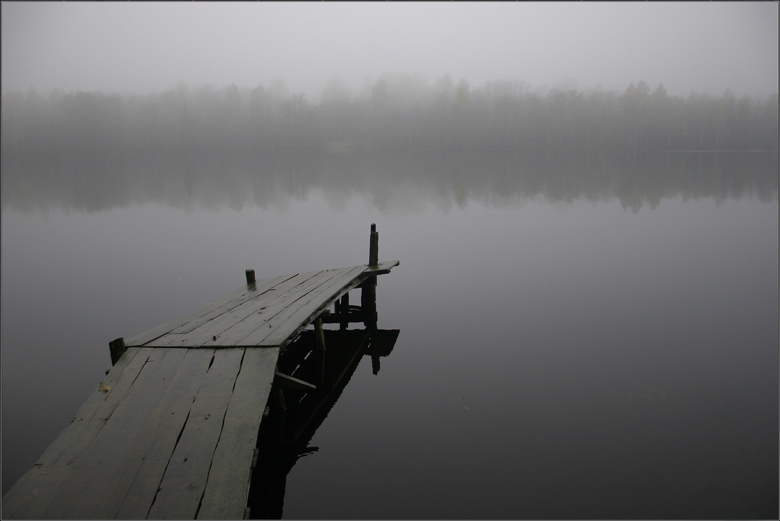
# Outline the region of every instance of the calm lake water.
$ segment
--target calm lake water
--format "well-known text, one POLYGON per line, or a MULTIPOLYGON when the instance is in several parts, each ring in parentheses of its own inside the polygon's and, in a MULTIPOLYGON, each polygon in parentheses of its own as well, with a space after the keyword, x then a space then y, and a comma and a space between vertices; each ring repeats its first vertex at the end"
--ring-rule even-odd
POLYGON ((110 367, 108 341, 130 336, 185 313, 243 284, 246 267, 261 277, 367 263, 370 223, 378 224, 380 260, 400 259, 401 265, 379 279, 377 293, 379 328, 401 330, 394 349, 375 376, 367 356, 310 442, 319 449, 299 459, 287 477, 283 501, 285 518, 776 518, 778 514, 778 153, 730 155, 693 153, 638 157, 550 152, 528 156, 487 151, 435 151, 411 154, 402 151, 319 156, 291 153, 240 155, 232 153, 165 156, 2 158, 2 408, 3 494, 8 490, 64 428, 110 367))

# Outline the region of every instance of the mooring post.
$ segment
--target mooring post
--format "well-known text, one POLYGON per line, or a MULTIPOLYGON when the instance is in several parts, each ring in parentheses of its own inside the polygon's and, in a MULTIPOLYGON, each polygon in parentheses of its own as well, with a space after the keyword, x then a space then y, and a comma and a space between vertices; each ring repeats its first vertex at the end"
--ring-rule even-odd
POLYGON ((109 342, 109 346, 112 364, 112 366, 116 364, 126 350, 126 346, 123 337, 121 337, 109 342))
POLYGON ((379 235, 376 229, 376 224, 372 222, 371 227, 370 238, 369 261, 369 266, 374 267, 378 265, 378 255, 379 235))
MULTIPOLYGON (((361 306, 364 317, 364 324, 368 327, 376 327, 377 320, 376 305, 376 293, 377 277, 374 275, 366 279, 361 285, 361 306)), ((369 267, 376 267, 378 264, 378 250, 379 236, 376 230, 376 224, 372 223, 371 228, 369 258, 369 267)))
POLYGON ((246 269, 246 280, 248 285, 254 284, 256 282, 254 270, 252 269, 246 269))

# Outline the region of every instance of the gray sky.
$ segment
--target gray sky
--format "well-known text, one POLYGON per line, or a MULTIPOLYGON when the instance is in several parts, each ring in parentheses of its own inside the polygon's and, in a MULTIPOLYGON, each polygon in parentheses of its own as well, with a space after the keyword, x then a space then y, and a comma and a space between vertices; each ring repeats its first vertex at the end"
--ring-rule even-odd
POLYGON ((2 91, 34 89, 89 90, 142 93, 172 88, 181 80, 192 86, 209 84, 220 87, 233 83, 245 88, 268 83, 281 76, 291 91, 316 95, 332 77, 342 78, 354 91, 386 71, 422 75, 430 84, 446 73, 475 87, 493 79, 520 80, 534 87, 555 86, 573 79, 581 90, 599 86, 620 91, 642 78, 653 87, 662 81, 671 95, 686 95, 693 91, 719 95, 729 87, 738 94, 767 95, 778 91, 778 3, 465 3, 133 3, 50 3, 2 3, 2 91))

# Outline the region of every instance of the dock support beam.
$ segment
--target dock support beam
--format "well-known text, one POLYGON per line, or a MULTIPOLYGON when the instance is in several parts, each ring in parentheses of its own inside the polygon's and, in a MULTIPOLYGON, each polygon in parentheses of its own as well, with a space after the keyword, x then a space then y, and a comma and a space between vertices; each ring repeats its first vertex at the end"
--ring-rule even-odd
POLYGON ((256 281, 255 277, 255 273, 253 269, 247 269, 246 272, 246 280, 248 285, 254 284, 256 281))
POLYGON ((378 320, 376 308, 376 276, 372 276, 365 280, 361 287, 361 305, 363 316, 363 322, 366 327, 375 328, 378 320))
POLYGON ((339 307, 340 325, 340 330, 346 330, 348 326, 349 320, 349 291, 342 296, 339 307))
POLYGON ((279 388, 277 389, 276 390, 276 394, 277 406, 280 412, 283 413, 287 410, 283 389, 279 388))
POLYGON ((325 366, 326 348, 324 336, 322 316, 315 320, 315 331, 317 348, 320 359, 320 366, 318 387, 322 388, 324 386, 325 374, 325 366))

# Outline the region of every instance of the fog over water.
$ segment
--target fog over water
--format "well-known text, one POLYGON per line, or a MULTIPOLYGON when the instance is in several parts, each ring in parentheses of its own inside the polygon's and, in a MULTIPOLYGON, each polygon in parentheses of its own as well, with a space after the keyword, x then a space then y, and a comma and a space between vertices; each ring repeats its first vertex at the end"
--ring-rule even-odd
POLYGON ((644 80, 653 86, 663 82, 671 95, 687 95, 693 91, 721 95, 728 87, 740 95, 764 96, 776 92, 778 77, 778 6, 775 2, 657 3, 290 3, 49 3, 3 2, 2 7, 2 90, 50 89, 140 93, 171 88, 181 81, 191 85, 235 85, 248 88, 282 78, 293 92, 305 92, 312 101, 331 78, 341 78, 355 92, 382 73, 401 72, 425 77, 430 83, 446 74, 476 86, 495 80, 520 80, 536 88, 576 84, 581 88, 624 89, 629 83, 644 80))
MULTIPOLYGON (((275 413, 262 423, 263 454, 249 503, 252 517, 439 519, 443 518, 762 519, 778 516, 778 3, 20 3, 2 2, 2 173, 0 189, 3 495, 30 470, 105 377, 111 339, 133 336, 203 305, 244 284, 244 269, 253 268, 259 278, 366 263, 369 224, 378 223, 381 259, 402 261, 377 284, 378 327, 386 332, 381 361, 358 355, 298 447, 269 427, 284 424, 275 413)), ((294 347, 281 364, 297 365, 294 347)))
POLYGON ((380 279, 376 297, 380 328, 401 330, 394 349, 376 376, 365 358, 299 459, 282 479, 286 492, 274 498, 287 518, 773 518, 777 512, 777 222, 777 153, 688 152, 607 156, 554 152, 503 156, 489 151, 434 150, 402 153, 249 154, 227 153, 13 156, 3 162, 2 201, 3 482, 5 493, 67 424, 110 366, 107 342, 118 336, 129 336, 186 313, 240 285, 244 268, 256 268, 258 278, 365 262, 368 222, 379 223, 382 259, 399 258, 402 265, 380 279))

